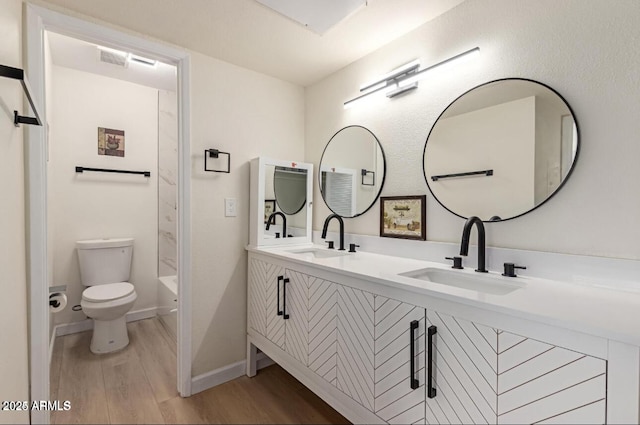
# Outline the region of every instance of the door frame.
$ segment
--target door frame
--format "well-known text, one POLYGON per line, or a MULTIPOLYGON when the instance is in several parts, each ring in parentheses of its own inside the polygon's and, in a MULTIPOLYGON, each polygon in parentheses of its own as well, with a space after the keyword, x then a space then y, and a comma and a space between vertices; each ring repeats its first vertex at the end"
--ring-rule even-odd
MULTIPOLYGON (((178 118, 178 174, 177 251, 178 277, 177 388, 182 397, 191 396, 192 333, 191 269, 190 173, 191 169, 190 138, 190 54, 186 51, 52 11, 32 4, 25 4, 25 68, 35 96, 44 106, 45 92, 44 31, 49 30, 106 46, 134 52, 149 57, 177 66, 178 118)), ((30 400, 49 400, 50 395, 49 368, 49 273, 47 265, 47 120, 45 107, 43 111, 43 127, 28 127, 25 133, 25 164, 27 168, 27 192, 26 196, 28 228, 27 240, 29 312, 30 400)), ((49 424, 49 411, 36 411, 31 412, 31 422, 49 424)))

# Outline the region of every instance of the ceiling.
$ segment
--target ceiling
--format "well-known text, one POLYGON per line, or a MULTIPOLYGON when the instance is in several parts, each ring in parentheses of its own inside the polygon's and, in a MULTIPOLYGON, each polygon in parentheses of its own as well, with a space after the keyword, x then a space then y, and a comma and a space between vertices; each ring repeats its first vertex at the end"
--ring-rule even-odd
MULTIPOLYGON (((337 18, 338 23, 330 25, 322 35, 254 0, 46 0, 51 4, 58 6, 234 64, 303 86, 311 85, 349 64, 460 4, 465 0, 367 0, 364 5, 337 18)), ((318 4, 330 4, 328 0, 312 0, 316 8, 318 4)))

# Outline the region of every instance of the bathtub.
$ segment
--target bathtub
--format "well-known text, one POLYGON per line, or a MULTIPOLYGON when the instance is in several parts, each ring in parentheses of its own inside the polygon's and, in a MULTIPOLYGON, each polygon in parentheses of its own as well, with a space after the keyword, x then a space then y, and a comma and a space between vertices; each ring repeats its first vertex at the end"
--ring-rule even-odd
POLYGON ((157 313, 159 318, 162 322, 173 340, 176 341, 177 331, 177 299, 178 295, 177 286, 177 276, 166 276, 162 277, 159 277, 158 290, 158 306, 157 313))

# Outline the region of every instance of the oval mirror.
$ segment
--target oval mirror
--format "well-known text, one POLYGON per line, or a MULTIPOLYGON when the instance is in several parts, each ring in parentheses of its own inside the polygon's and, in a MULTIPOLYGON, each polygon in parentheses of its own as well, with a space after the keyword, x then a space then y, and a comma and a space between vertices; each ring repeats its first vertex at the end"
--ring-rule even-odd
POLYGON ((384 152, 378 140, 372 132, 364 127, 355 125, 346 127, 338 131, 330 140, 325 148, 320 162, 319 177, 319 182, 321 193, 326 204, 331 211, 343 217, 356 217, 367 211, 376 201, 381 191, 384 182, 386 169, 384 152))
POLYGON ((477 216, 484 221, 501 221, 518 217, 540 206, 558 191, 567 180, 575 164, 579 149, 579 133, 576 119, 569 105, 556 91, 541 83, 531 80, 514 78, 493 81, 473 88, 456 99, 443 111, 432 127, 425 145, 423 160, 424 173, 429 189, 438 202, 449 211, 463 218, 477 216))
POLYGON ((288 167, 276 166, 274 172, 274 178, 273 183, 275 200, 280 210, 287 215, 293 215, 298 213, 304 206, 306 202, 306 188, 307 170, 288 167))

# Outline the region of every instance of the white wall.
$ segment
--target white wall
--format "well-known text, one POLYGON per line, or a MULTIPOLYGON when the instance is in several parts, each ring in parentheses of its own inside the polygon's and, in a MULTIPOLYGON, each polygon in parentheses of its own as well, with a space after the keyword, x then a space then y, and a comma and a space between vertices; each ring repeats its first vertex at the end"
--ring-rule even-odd
POLYGON ((193 349, 193 376, 245 359, 246 340, 246 310, 247 260, 245 248, 249 240, 249 160, 260 155, 298 161, 303 158, 304 141, 304 90, 300 87, 196 53, 192 53, 191 123, 192 179, 191 185, 192 221, 193 349), (231 153, 231 174, 203 172, 204 149, 215 148, 231 153), (238 198, 238 217, 224 217, 224 198, 238 198))
MULTIPOLYGON (((13 114, 14 108, 23 114, 30 114, 23 106, 22 86, 16 81, 0 78, 0 183, 0 260, 0 281, 5 302, 0 310, 0 339, 2 346, 0 350, 0 400, 29 400, 27 309, 27 294, 25 252, 25 213, 23 128, 16 128, 13 124, 13 114)), ((17 0, 3 0, 0 9, 0 64, 21 68, 21 41, 22 3, 17 0)), ((0 423, 29 423, 28 412, 12 412, 0 410, 0 423)))
MULTIPOLYGON (((640 38, 640 3, 634 0, 606 1, 556 0, 468 0, 451 11, 306 89, 305 161, 318 164, 324 146, 333 134, 343 126, 357 124, 367 127, 378 137, 386 153, 388 175, 382 196, 427 194, 427 236, 429 240, 459 242, 463 220, 448 213, 428 193, 421 166, 423 147, 431 126, 442 110, 460 94, 481 83, 504 77, 523 77, 541 81, 559 91, 573 108, 580 126, 581 150, 575 169, 566 185, 544 206, 518 219, 488 225, 488 244, 500 247, 636 259, 640 259, 640 226, 636 225, 640 216, 640 196, 636 196, 637 183, 640 179, 640 144, 635 141, 640 128, 637 112, 640 108, 640 78, 636 71, 640 58, 640 51, 635 47, 640 38), (395 99, 385 99, 344 110, 343 102, 356 96, 360 85, 414 58, 421 58, 426 66, 476 46, 482 49, 478 59, 443 75, 433 75, 422 81, 418 90, 395 99)), ((379 228, 378 207, 362 216, 345 222, 346 232, 375 235, 379 228)), ((329 211, 322 202, 316 202, 314 210, 314 229, 319 229, 329 211)), ((316 200, 320 198, 316 184, 316 200)))
POLYGON ((134 284, 138 297, 134 310, 156 306, 157 290, 157 249, 158 222, 157 218, 158 138, 158 91, 149 87, 53 65, 53 109, 55 113, 51 126, 49 192, 51 196, 49 209, 54 229, 53 256, 54 260, 53 285, 66 284, 70 307, 54 315, 55 323, 66 323, 86 319, 84 313, 71 311, 71 306, 80 304, 82 291, 75 240, 121 237, 135 238, 130 282, 134 284), (98 127, 125 130, 125 157, 98 155, 97 141, 98 127), (111 174, 91 172, 75 173, 75 166, 151 171, 151 178, 138 175, 111 174))

